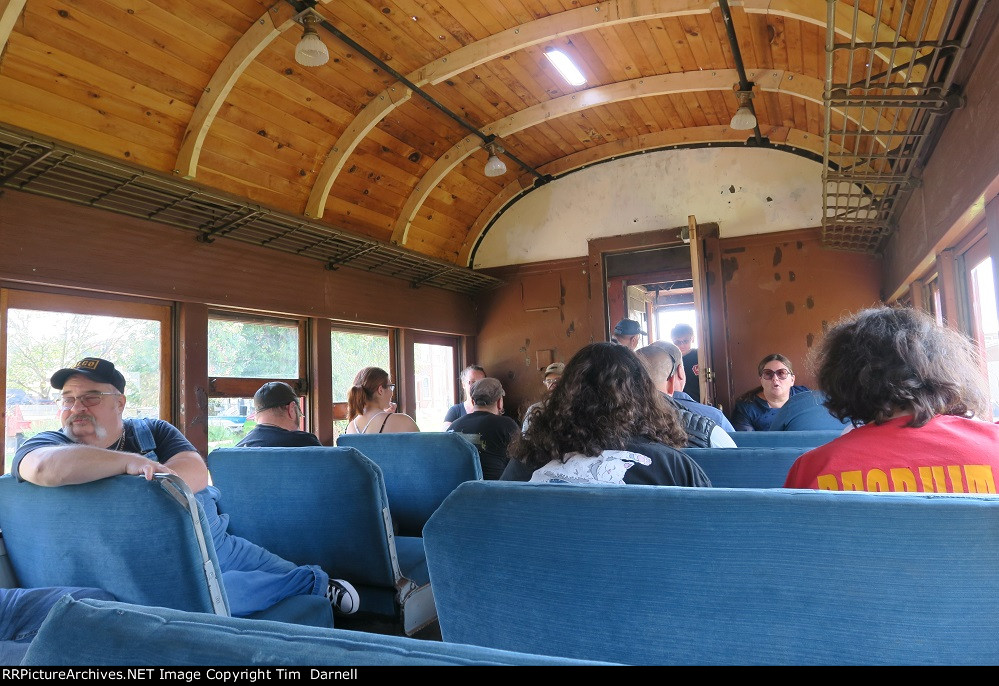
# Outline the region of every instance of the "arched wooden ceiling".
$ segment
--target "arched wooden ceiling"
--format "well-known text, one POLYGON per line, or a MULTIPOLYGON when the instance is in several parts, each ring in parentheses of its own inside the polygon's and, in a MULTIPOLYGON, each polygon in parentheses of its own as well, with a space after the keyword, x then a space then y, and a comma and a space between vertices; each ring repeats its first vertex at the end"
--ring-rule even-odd
MULTIPOLYGON (((325 66, 306 68, 293 60, 304 3, 221 0, 0 0, 0 123, 243 198, 252 203, 464 267, 474 244, 496 213, 531 186, 537 176, 509 161, 506 175, 487 179, 482 170, 487 157, 477 133, 496 135, 505 149, 540 175, 559 175, 616 156, 671 146, 744 141, 753 134, 729 129, 739 77, 719 4, 702 0, 321 0, 314 9, 349 41, 319 29, 332 58, 325 66), (565 84, 543 56, 547 47, 560 47, 575 60, 589 81, 578 89, 565 84)), ((938 38, 946 28, 950 0, 856 0, 860 3, 819 0, 748 0, 729 4, 745 71, 755 84, 753 104, 765 142, 820 157, 831 149, 864 166, 864 157, 896 148, 899 137, 876 132, 903 130, 908 112, 830 107, 830 123, 841 135, 827 142, 823 92, 827 77, 840 82, 891 70, 890 79, 903 85, 923 78, 922 52, 912 41, 938 38), (825 28, 831 19, 838 36, 873 45, 863 61, 837 56, 827 69, 825 28)))

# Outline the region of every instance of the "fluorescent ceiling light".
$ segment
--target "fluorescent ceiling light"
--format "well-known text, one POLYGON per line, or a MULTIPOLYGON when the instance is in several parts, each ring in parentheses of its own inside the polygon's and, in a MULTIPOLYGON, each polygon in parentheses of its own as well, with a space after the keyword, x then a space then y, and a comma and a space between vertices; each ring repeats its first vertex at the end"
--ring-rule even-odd
POLYGON ((550 48, 545 51, 545 55, 566 81, 573 86, 579 86, 586 83, 586 79, 580 71, 565 53, 555 48, 550 48))

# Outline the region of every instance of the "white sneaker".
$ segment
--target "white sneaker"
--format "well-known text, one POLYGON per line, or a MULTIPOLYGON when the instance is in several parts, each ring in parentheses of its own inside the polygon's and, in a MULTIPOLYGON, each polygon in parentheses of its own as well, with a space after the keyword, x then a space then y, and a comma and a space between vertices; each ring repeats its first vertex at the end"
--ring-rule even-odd
POLYGON ((330 578, 326 596, 330 601, 333 609, 347 615, 357 612, 359 605, 359 595, 354 587, 348 582, 342 579, 336 579, 330 578))

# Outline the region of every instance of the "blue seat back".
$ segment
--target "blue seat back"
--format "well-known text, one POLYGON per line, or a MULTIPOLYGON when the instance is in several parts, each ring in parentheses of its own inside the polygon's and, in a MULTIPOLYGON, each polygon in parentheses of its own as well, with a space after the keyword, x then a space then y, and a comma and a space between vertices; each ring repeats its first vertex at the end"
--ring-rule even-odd
POLYGON ((688 448, 683 451, 700 465, 709 478, 713 487, 720 488, 780 488, 784 485, 788 471, 796 459, 810 448, 800 447, 790 447, 774 448, 770 447, 748 448, 688 448))
MULTIPOLYGON (((292 667, 313 666, 336 667, 452 665, 567 665, 590 666, 598 663, 535 655, 528 655, 474 646, 452 644, 382 634, 309 627, 269 621, 193 614, 155 607, 143 607, 117 602, 63 598, 54 606, 30 646, 22 664, 52 666, 141 666, 158 667, 287 666, 292 667)), ((307 678, 310 672, 303 667, 299 672, 307 678)))
POLYGON ((424 538, 443 640, 505 649, 634 664, 808 664, 993 664, 999 661, 999 496, 850 493, 783 489, 733 489, 650 486, 575 486, 483 481, 463 484, 450 495, 426 525, 424 538))
POLYGON ((352 448, 310 447, 283 448, 254 447, 215 449, 208 455, 207 462, 213 481, 222 493, 219 510, 230 515, 229 533, 247 539, 296 564, 318 565, 333 577, 378 586, 393 586, 397 578, 389 554, 391 532, 386 530, 384 516, 388 507, 381 475, 376 465, 352 448))
POLYGON ((728 432, 738 447, 803 447, 810 448, 825 444, 841 435, 841 430, 813 430, 811 431, 743 431, 728 432))
POLYGON ((422 538, 397 536, 392 532, 391 513, 380 467, 352 447, 251 447, 216 449, 206 459, 214 482, 222 492, 219 509, 231 517, 229 533, 241 536, 296 564, 318 565, 332 577, 349 580, 361 595, 361 611, 400 621, 410 636, 436 618, 422 538))
POLYGON ((199 504, 192 497, 193 511, 162 486, 179 482, 187 493, 186 485, 177 478, 148 481, 141 477, 121 475, 84 484, 52 488, 17 482, 8 474, 0 478, 0 527, 14 573, 20 587, 75 586, 102 588, 124 602, 199 612, 228 611, 211 535, 199 504), (206 570, 192 512, 196 517, 211 564, 206 570))
POLYGON ((423 527, 430 516, 457 485, 466 481, 483 479, 477 448, 459 434, 447 432, 411 432, 388 434, 341 434, 336 441, 338 446, 354 447, 381 468, 397 534, 404 536, 422 536, 423 527))

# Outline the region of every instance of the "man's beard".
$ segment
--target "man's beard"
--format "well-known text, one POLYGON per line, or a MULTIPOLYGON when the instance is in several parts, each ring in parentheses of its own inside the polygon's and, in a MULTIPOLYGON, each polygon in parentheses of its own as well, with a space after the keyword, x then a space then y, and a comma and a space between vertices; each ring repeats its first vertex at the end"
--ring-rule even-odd
POLYGON ((94 428, 94 433, 99 445, 103 446, 108 437, 108 432, 104 427, 100 426, 92 416, 88 415, 71 415, 61 429, 62 433, 75 443, 81 442, 77 436, 72 432, 73 422, 77 420, 84 420, 89 421, 94 428))

